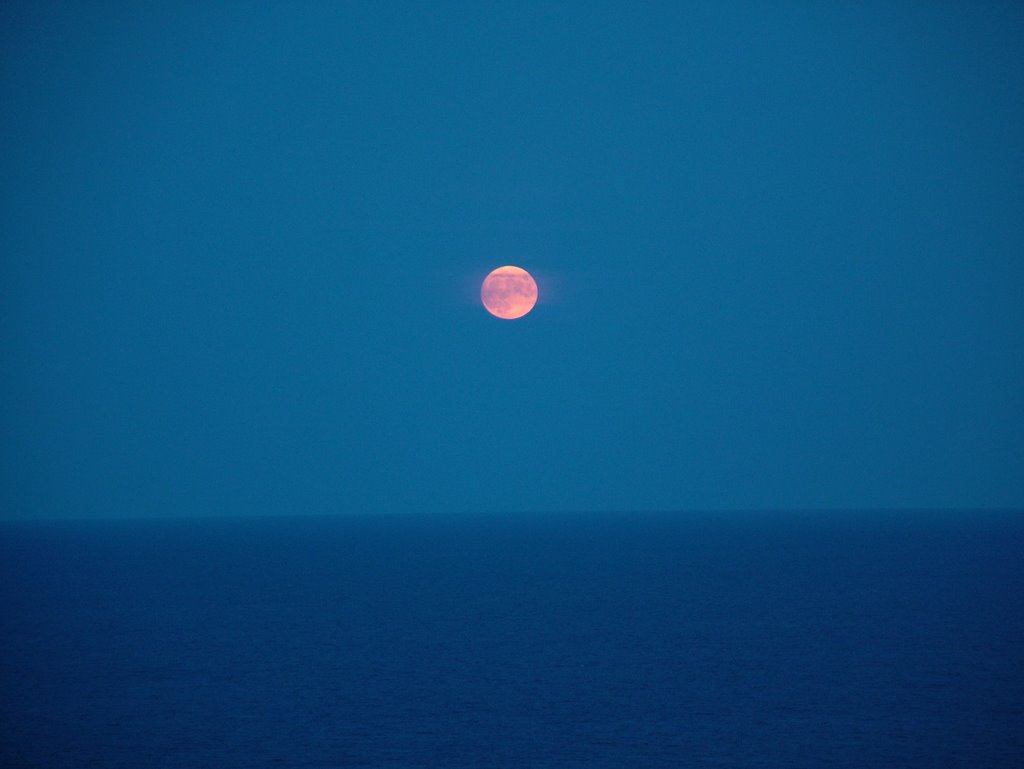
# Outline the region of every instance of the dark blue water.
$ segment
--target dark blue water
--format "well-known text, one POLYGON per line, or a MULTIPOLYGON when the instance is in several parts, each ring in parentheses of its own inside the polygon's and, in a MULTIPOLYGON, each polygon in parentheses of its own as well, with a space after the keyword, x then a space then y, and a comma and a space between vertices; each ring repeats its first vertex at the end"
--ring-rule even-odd
POLYGON ((965 513, 827 513, 388 517, 72 522, 0 525, 0 765, 16 767, 932 767, 1020 767, 1024 757, 1024 515, 965 513))

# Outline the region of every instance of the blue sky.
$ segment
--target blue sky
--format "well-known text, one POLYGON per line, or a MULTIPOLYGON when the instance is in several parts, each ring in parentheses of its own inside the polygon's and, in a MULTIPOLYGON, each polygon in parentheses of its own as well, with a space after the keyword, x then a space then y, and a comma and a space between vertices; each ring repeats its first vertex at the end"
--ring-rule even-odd
POLYGON ((1024 506, 1024 11, 1013 3, 475 3, 97 4, 6 3, 0 13, 0 505, 8 517, 645 509, 1024 506), (478 303, 479 282, 491 269, 511 262, 532 271, 541 287, 538 307, 522 321, 496 321, 478 303))

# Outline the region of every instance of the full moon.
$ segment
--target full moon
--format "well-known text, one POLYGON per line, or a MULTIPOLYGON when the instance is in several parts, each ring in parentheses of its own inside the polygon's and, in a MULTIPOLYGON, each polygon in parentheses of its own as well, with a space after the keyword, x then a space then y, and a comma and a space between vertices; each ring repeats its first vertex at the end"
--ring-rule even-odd
POLYGON ((502 266, 489 273, 484 280, 481 289, 481 299, 484 306, 495 317, 509 320, 519 318, 530 312, 537 302, 538 290, 535 280, 526 270, 515 266, 502 266))

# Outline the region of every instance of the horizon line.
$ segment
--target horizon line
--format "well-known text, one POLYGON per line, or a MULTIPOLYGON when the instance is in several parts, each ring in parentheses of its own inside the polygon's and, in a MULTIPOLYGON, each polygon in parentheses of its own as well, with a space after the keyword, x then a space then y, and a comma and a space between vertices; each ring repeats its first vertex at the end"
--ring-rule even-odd
POLYGON ((589 510, 585 509, 480 511, 476 510, 357 511, 274 513, 253 512, 249 513, 206 513, 110 515, 5 516, 0 514, 0 524, 13 523, 149 521, 165 520, 172 521, 250 519, 328 519, 382 517, 498 517, 509 518, 517 516, 581 516, 630 515, 634 516, 755 514, 762 515, 785 514, 850 514, 1003 513, 1024 514, 1024 506, 952 506, 932 507, 916 506, 870 507, 808 507, 756 507, 605 509, 589 510))

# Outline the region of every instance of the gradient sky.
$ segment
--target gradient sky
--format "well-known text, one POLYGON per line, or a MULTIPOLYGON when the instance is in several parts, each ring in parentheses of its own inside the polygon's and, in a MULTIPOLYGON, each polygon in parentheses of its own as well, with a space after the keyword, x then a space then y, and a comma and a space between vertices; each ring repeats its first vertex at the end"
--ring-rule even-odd
POLYGON ((244 3, 4 3, 0 11, 0 512, 6 517, 728 508, 1024 506, 1024 7, 1017 3, 731 3, 703 3, 244 3), (520 321, 497 321, 479 305, 479 282, 494 267, 512 263, 532 271, 541 287, 538 308, 520 321))

